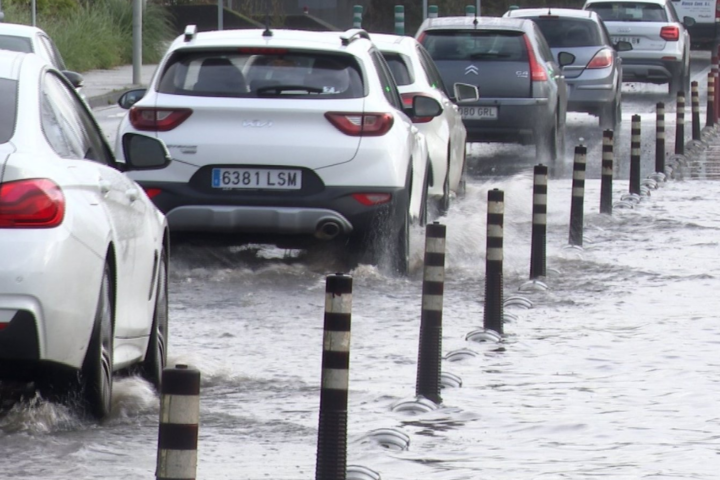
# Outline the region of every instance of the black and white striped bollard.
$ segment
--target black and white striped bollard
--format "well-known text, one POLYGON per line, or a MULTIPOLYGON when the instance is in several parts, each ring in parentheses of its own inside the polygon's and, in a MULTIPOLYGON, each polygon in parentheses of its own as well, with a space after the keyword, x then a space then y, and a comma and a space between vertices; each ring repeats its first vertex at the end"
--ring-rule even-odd
POLYGON ((547 203, 548 181, 548 167, 541 164, 534 167, 533 201, 532 210, 531 256, 530 273, 530 280, 546 276, 546 247, 547 225, 547 203))
POLYGON ((714 127, 715 123, 714 115, 715 93, 715 81, 714 77, 715 75, 713 71, 708 73, 707 86, 706 127, 714 127))
POLYGON ((587 147, 580 145, 575 147, 573 171, 572 190, 570 219, 569 242, 571 246, 583 246, 584 200, 584 194, 587 147))
POLYGON ((422 290, 422 304, 416 388, 416 395, 425 397, 437 404, 442 403, 441 394, 442 323, 445 253, 446 226, 435 222, 426 226, 426 234, 423 283, 422 290))
POLYGON ((684 155, 684 127, 685 105, 685 92, 681 91, 677 91, 676 118, 676 124, 675 147, 675 155, 684 155))
POLYGON ((641 119, 640 115, 633 115, 631 123, 631 153, 630 164, 629 187, 629 193, 640 194, 640 182, 641 142, 641 119))
POLYGON ((692 123, 691 127, 692 131, 692 139, 697 141, 701 141, 700 131, 701 133, 700 118, 700 107, 699 100, 698 81, 691 81, 691 101, 692 123))
POLYGON ((612 195, 614 152, 613 138, 614 134, 613 130, 604 130, 602 144, 601 175, 600 210, 600 214, 612 214, 612 195))
POLYGON ((160 414, 156 476, 156 480, 192 480, 196 478, 200 395, 200 373, 197 369, 191 368, 186 365, 176 365, 175 368, 165 368, 162 373, 160 414))
POLYGON ((665 169, 665 104, 659 101, 656 105, 656 144, 655 167, 655 172, 664 173, 665 169))
POLYGON ((498 189, 488 190, 487 217, 486 262, 484 320, 484 329, 494 331, 500 335, 504 334, 503 327, 503 237, 504 215, 504 192, 498 189))
POLYGON ((349 378, 349 367, 352 297, 352 277, 340 273, 326 277, 326 284, 321 388, 316 467, 316 480, 345 480, 347 473, 347 413, 349 378))

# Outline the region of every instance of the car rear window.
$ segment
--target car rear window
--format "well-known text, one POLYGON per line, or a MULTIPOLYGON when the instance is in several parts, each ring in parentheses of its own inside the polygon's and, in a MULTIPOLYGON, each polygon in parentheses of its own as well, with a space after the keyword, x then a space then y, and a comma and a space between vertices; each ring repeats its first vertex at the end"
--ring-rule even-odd
POLYGON ((158 91, 162 93, 197 96, 255 98, 275 97, 327 99, 344 98, 359 98, 364 96, 364 85, 357 61, 352 55, 270 48, 242 48, 229 51, 177 51, 166 65, 159 83, 158 91))
POLYGON ((602 45, 602 39, 600 34, 598 25, 592 21, 583 19, 567 18, 555 16, 542 16, 530 18, 537 24, 551 48, 564 48, 579 47, 598 46, 602 45))
POLYGON ((388 65, 398 86, 404 86, 414 83, 414 79, 405 58, 401 54, 390 52, 381 52, 388 65))
POLYGON ((31 42, 29 38, 7 35, 0 35, 0 49, 13 51, 17 52, 28 53, 32 53, 32 46, 31 42))
POLYGON ((668 18, 664 8, 660 5, 650 3, 636 2, 632 3, 620 2, 601 2, 589 4, 585 9, 597 12, 603 21, 650 22, 667 22, 668 18))
POLYGON ((524 61, 528 60, 526 44, 520 31, 491 31, 433 30, 427 31, 421 42, 435 61, 455 60, 490 61, 524 61))
POLYGON ((0 144, 8 142, 13 135, 15 128, 16 121, 17 85, 17 81, 6 79, 0 79, 0 144))

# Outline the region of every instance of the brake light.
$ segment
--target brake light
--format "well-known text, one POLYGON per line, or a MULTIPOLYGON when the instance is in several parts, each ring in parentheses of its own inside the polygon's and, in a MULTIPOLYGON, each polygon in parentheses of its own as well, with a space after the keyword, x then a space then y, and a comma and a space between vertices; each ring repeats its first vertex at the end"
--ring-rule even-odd
POLYGON ((9 324, 10 323, 0 323, 0 331, 4 330, 9 324))
POLYGON ((59 186, 49 179, 29 179, 0 184, 0 228, 51 228, 60 225, 63 221, 65 209, 65 197, 59 186))
POLYGON ((679 28, 676 26, 665 26, 661 28, 660 35, 661 38, 667 41, 679 41, 679 28))
POLYGON ((392 196, 388 193, 356 193, 351 196, 358 202, 365 206, 369 206, 378 205, 390 202, 392 196))
POLYGON ((145 131, 168 131, 174 129, 182 123, 192 114, 192 110, 187 108, 173 109, 145 107, 131 107, 129 114, 129 120, 135 129, 145 131))
POLYGON ((591 69, 606 68, 612 66, 613 62, 613 57, 611 52, 607 49, 603 49, 596 53, 596 54, 588 64, 586 68, 591 69))
POLYGON ((523 35, 527 50, 529 61, 531 77, 532 81, 547 81, 548 79, 547 74, 544 68, 539 64, 535 55, 533 47, 527 35, 523 35))
POLYGON ((158 188, 144 188, 145 191, 149 199, 150 198, 151 199, 155 197, 160 194, 162 190, 158 188))
POLYGON ((389 113, 360 113, 338 112, 326 112, 325 116, 336 128, 345 134, 351 136, 381 136, 388 132, 392 126, 395 118, 389 113))
POLYGON ((421 32, 417 39, 418 43, 420 43, 422 44, 427 35, 426 36, 426 32, 421 32))
MULTIPOLYGON (((424 96, 429 97, 431 96, 421 93, 405 93, 401 95, 402 101, 404 106, 411 108, 413 105, 414 97, 419 96, 424 96)), ((434 117, 412 117, 411 120, 415 123, 427 123, 433 120, 434 117)))

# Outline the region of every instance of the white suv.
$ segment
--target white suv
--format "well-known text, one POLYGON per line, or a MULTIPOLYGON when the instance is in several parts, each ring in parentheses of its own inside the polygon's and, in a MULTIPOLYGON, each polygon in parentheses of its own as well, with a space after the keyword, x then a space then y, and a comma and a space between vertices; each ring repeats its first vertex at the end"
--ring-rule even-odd
POLYGON ((126 132, 151 132, 166 143, 174 160, 165 170, 136 172, 132 174, 167 217, 171 231, 311 235, 326 240, 341 237, 359 239, 364 250, 374 253, 372 261, 382 261, 381 252, 388 253, 397 271, 407 271, 410 221, 426 221, 429 162, 425 138, 412 123, 410 116, 438 116, 442 107, 432 98, 417 96, 412 107, 405 107, 387 63, 363 30, 350 30, 344 33, 279 30, 229 30, 198 33, 192 25, 169 48, 147 90, 126 91, 118 103, 130 111, 119 127, 117 153, 121 155, 120 140, 126 132))

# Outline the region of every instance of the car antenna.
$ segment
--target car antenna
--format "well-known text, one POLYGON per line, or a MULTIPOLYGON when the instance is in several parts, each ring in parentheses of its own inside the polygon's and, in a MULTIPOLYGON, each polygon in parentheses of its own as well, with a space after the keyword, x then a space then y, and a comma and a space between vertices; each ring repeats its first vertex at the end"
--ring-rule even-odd
POLYGON ((265 18, 265 29, 262 35, 264 37, 270 37, 274 35, 270 29, 270 16, 269 9, 270 7, 268 2, 265 18))

